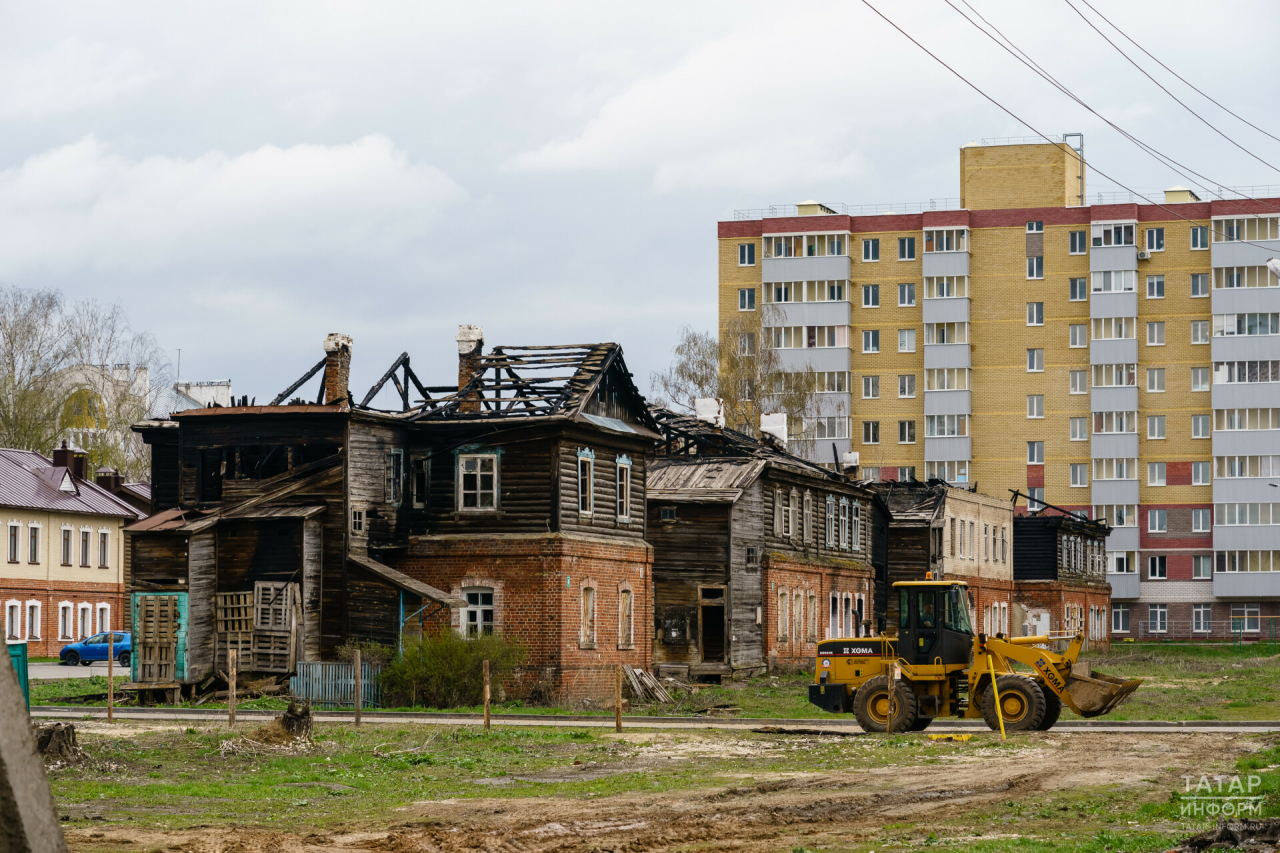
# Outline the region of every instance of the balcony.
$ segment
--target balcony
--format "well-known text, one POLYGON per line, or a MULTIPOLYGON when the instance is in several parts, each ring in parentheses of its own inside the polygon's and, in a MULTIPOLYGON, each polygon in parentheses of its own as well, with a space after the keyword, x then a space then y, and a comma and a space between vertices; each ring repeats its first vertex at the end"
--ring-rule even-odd
POLYGON ((1140 576, 1135 572, 1129 573, 1108 573, 1106 577, 1112 588, 1112 598, 1126 600, 1140 598, 1140 576))
POLYGON ((1090 343, 1090 364, 1130 364, 1138 362, 1138 343, 1136 338, 1122 339, 1095 340, 1090 343))
POLYGON ((1109 434, 1092 434, 1091 439, 1090 451, 1093 458, 1137 458, 1139 454, 1139 441, 1137 433, 1111 433, 1109 434))
POLYGON ((1210 248, 1212 267, 1253 266, 1265 265, 1269 259, 1280 256, 1280 241, 1270 240, 1261 240, 1248 242, 1212 242, 1210 248))
MULTIPOLYGON (((1269 455, 1274 454, 1280 446, 1280 432, 1273 430, 1216 430, 1211 434, 1212 452, 1214 456, 1269 455)), ((1270 479, 1280 482, 1280 475, 1270 479)), ((1276 493, 1276 500, 1280 500, 1280 493, 1276 493)))
POLYGON ((815 257, 762 258, 762 279, 763 283, 798 281, 833 280, 850 280, 851 260, 849 256, 813 256, 815 257))
POLYGON ((972 459, 971 438, 967 436, 950 436, 946 437, 925 437, 925 461, 944 461, 967 460, 972 459))
POLYGON ((1211 386, 1211 407, 1215 409, 1236 408, 1280 408, 1280 383, 1218 383, 1211 386))
POLYGON ((1097 271, 1136 270, 1138 266, 1137 254, 1138 250, 1136 246, 1105 246, 1090 248, 1090 271, 1097 271))
POLYGON ((924 411, 926 415, 949 414, 971 414, 971 392, 967 390, 945 390, 941 391, 924 391, 924 411))
POLYGON ((1138 411, 1138 386, 1116 386, 1114 387, 1096 387, 1091 390, 1091 412, 1138 411))
POLYGON ((826 347, 824 348, 795 348, 774 350, 778 360, 778 366, 785 372, 798 372, 806 370, 823 371, 849 371, 851 367, 851 350, 847 347, 826 347))
POLYGON ((969 368, 971 364, 969 344, 924 344, 924 365, 926 369, 935 368, 969 368))
POLYGON ((1136 317, 1138 313, 1138 301, 1136 292, 1099 292, 1090 294, 1090 314, 1092 318, 1136 317))
POLYGON ((922 318, 924 323, 955 322, 968 322, 970 318, 970 300, 966 297, 957 297, 953 298, 924 298, 922 305, 922 318))
POLYGON ((1210 344, 1213 361, 1255 360, 1274 359, 1280 347, 1280 335, 1235 335, 1233 336, 1212 336, 1210 344))
MULTIPOLYGON (((1091 504, 1096 505, 1120 504, 1127 505, 1138 505, 1140 489, 1138 480, 1105 480, 1093 479, 1091 490, 1091 504)), ((1122 550, 1117 548, 1113 548, 1109 546, 1109 550, 1122 550)))
POLYGON ((1215 525, 1213 529, 1212 542, 1215 551, 1229 551, 1280 550, 1280 525, 1215 525))
POLYGON ((1280 287, 1253 288, 1216 288, 1211 291, 1211 310, 1213 314, 1226 313, 1274 312, 1280 311, 1280 287))
POLYGON ((927 252, 922 255, 922 275, 927 277, 940 276, 968 276, 970 272, 970 253, 966 251, 955 251, 951 252, 927 252))
POLYGON ((1141 534, 1139 528, 1135 526, 1113 528, 1107 539, 1106 550, 1111 551, 1138 551, 1140 547, 1141 534))
POLYGON ((777 326, 814 326, 851 325, 851 304, 847 301, 819 301, 809 302, 766 303, 761 310, 761 324, 768 327, 777 326))
POLYGON ((1214 596, 1220 598, 1250 599, 1254 600, 1280 597, 1280 572, 1215 572, 1213 576, 1213 588, 1214 596))

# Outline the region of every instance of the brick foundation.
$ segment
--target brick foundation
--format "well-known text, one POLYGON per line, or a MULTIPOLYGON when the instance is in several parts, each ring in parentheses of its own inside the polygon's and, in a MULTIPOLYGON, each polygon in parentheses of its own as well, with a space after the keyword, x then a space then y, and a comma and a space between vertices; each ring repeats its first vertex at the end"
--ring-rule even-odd
MULTIPOLYGON (((1055 633, 1082 632, 1087 639, 1086 648, 1110 648, 1110 627, 1111 597, 1109 584, 1067 583, 1056 581, 1018 581, 1013 592, 1014 598, 1022 607, 1048 611, 1050 618, 1050 631, 1055 633), (1090 613, 1101 610, 1101 625, 1090 625, 1090 613)), ((1022 626, 1010 624, 1010 632, 1015 635, 1022 634, 1022 626)))
POLYGON ((3 622, 3 635, 6 640, 28 643, 28 657, 57 657, 64 646, 98 632, 97 605, 104 603, 111 607, 111 628, 115 630, 130 630, 122 621, 126 612, 122 585, 114 583, 60 582, 6 578, 0 581, 0 618, 3 622), (40 602, 39 639, 32 639, 27 632, 27 606, 30 601, 40 602), (13 601, 19 602, 22 622, 17 640, 11 640, 11 628, 8 622, 8 604, 13 601), (61 636, 59 630, 59 605, 65 601, 73 605, 69 637, 61 636), (81 604, 90 605, 89 633, 81 635, 78 612, 81 604))
MULTIPOLYGON (((505 687, 517 695, 535 688, 560 701, 612 700, 616 665, 620 663, 647 669, 651 667, 653 550, 646 542, 560 534, 419 537, 413 541, 406 556, 390 563, 409 576, 459 595, 469 586, 493 588, 495 630, 519 640, 528 650, 528 665, 505 687), (625 591, 632 595, 631 643, 624 643, 619 604, 625 591), (584 589, 595 590, 595 630, 583 624, 584 589)), ((455 630, 461 626, 462 611, 454 610, 449 618, 455 630)))
MULTIPOLYGON (((765 659, 771 668, 780 664, 792 666, 811 664, 817 652, 817 642, 834 635, 830 614, 832 593, 850 598, 850 611, 856 623, 857 600, 863 600, 863 619, 872 619, 873 573, 870 566, 838 567, 821 563, 806 563, 788 559, 781 554, 770 553, 765 556, 763 579, 764 597, 763 618, 765 659), (785 619, 781 618, 781 596, 786 593, 790 607, 785 619)), ((843 603, 837 611, 837 622, 842 620, 843 603)))

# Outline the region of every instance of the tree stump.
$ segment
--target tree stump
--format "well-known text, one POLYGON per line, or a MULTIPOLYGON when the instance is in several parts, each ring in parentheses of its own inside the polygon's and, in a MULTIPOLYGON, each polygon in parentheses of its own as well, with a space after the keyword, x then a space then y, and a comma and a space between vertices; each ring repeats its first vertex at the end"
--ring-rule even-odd
POLYGON ((309 702, 300 707, 292 697, 288 707, 282 715, 276 718, 278 722, 285 731, 296 738, 310 739, 312 731, 312 714, 309 702))
POLYGON ((73 762, 78 759, 81 753, 77 744, 74 724, 54 722, 41 724, 33 728, 38 753, 49 763, 61 761, 66 762, 73 762))

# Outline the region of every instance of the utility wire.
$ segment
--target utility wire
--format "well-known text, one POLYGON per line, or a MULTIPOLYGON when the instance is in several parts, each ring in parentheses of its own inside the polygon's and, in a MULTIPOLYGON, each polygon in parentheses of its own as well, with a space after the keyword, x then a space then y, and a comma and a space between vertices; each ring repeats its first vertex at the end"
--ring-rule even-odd
MULTIPOLYGON (((1208 195, 1218 195, 1211 187, 1223 185, 1200 173, 1149 145, 1096 111, 1037 63, 972 6, 967 0, 961 0, 995 35, 980 26, 949 0, 943 0, 969 23, 1065 95, 1171 170, 1189 182, 1200 187, 1208 195), (1189 175, 1197 176, 1202 181, 1197 181, 1189 175)), ((1246 199, 1280 211, 1280 206, 1246 196, 1246 199)), ((1243 212, 1243 208, 1235 206, 1243 212)))
MULTIPOLYGON (((880 11, 868 0, 862 0, 863 4, 902 35, 981 96, 1017 122, 1027 128, 1050 144, 1056 144, 1053 139, 1010 110, 931 51, 880 11)), ((1091 167, 1096 172, 1122 188, 1176 218, 1195 225, 1199 223, 1131 188, 1122 182, 1096 167, 1091 167)), ((1237 242, 1258 246, 1269 251, 1274 251, 1273 247, 1242 240, 1237 242)), ((1081 164, 1086 164, 1084 158, 1068 147, 1072 154, 1081 164)))
POLYGON ((1218 128, 1175 95, 1134 60, 1102 31, 1069 0, 1062 1, 1083 20, 1125 59, 1171 98, 1211 130, 1254 159, 1275 171, 1280 173, 1280 168, 1258 156, 1218 128))
POLYGON ((1228 108, 1170 68, 1163 62, 1140 45, 1122 29, 1110 20, 1086 0, 1079 0, 1138 49, 1179 80, 1215 105, 1235 118, 1275 141, 1280 142, 1280 138, 1261 128, 1228 108))

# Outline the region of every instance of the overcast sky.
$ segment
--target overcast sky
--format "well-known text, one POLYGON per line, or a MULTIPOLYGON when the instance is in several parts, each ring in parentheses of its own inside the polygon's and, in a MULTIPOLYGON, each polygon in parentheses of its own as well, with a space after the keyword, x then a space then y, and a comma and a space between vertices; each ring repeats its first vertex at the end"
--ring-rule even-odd
MULTIPOLYGON (((643 390, 651 370, 664 367, 681 326, 715 327, 716 223, 741 209, 813 198, 856 204, 916 202, 957 195, 958 147, 971 140, 1030 133, 928 58, 860 3, 348 3, 0 3, 0 283, 121 302, 137 327, 154 333, 188 380, 232 378, 235 391, 266 401, 317 360, 328 331, 354 336, 353 387, 359 394, 405 349, 425 383, 448 383, 456 376, 453 336, 459 323, 480 324, 490 345, 619 341, 643 390)), ((1099 112, 1219 184, 1280 184, 1280 174, 1217 137, 1144 78, 1063 2, 969 2, 1099 112)), ((1174 69, 1236 111, 1280 137, 1276 4, 1093 1, 1099 10, 1174 69)), ((1140 189, 1187 184, 1009 58, 942 1, 876 2, 883 11, 969 78, 1046 133, 1082 132, 1093 165, 1140 189)), ((1280 165, 1280 144, 1249 130, 1173 80, 1174 91, 1262 159, 1280 165)), ((1091 192, 1111 183, 1093 174, 1091 192)))

